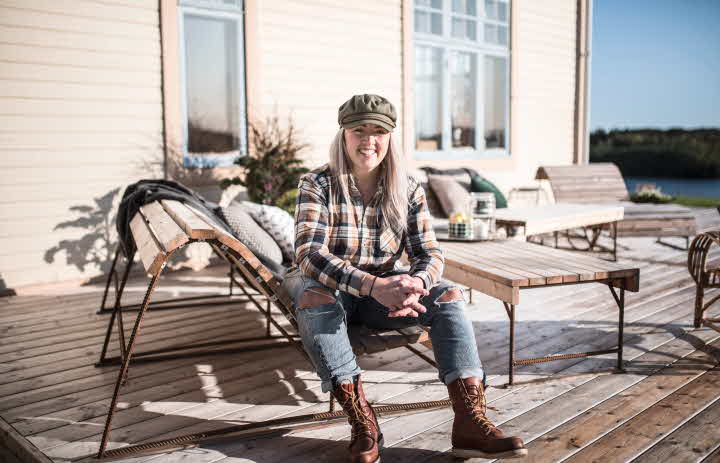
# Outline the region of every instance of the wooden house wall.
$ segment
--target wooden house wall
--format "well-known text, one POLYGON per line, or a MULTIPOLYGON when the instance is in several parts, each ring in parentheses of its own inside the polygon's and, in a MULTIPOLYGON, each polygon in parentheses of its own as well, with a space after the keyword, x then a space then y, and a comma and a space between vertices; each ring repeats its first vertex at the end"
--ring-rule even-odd
POLYGON ((0 225, 0 290, 30 284, 74 279, 99 273, 98 262, 105 262, 109 251, 106 246, 107 234, 114 228, 106 222, 109 210, 116 208, 107 200, 119 198, 117 188, 143 177, 163 175, 161 68, 158 3, 154 0, 111 0, 102 2, 85 0, 1 0, 0 6, 0 225))

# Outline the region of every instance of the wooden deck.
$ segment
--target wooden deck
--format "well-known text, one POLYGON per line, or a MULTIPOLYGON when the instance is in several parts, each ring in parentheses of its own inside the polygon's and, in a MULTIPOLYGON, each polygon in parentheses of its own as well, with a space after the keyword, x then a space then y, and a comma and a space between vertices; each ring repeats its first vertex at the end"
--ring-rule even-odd
MULTIPOLYGON (((490 415, 506 432, 519 434, 528 442, 529 460, 537 462, 715 462, 720 461, 720 334, 707 328, 692 328, 694 286, 685 267, 686 252, 659 245, 649 238, 620 239, 619 260, 640 267, 640 292, 627 294, 625 341, 626 374, 613 374, 614 355, 518 367, 515 386, 505 389, 496 386, 507 382, 507 317, 500 302, 475 293, 469 313, 474 323, 480 354, 489 376, 490 415)), ((102 288, 98 285, 0 299, 0 461, 90 461, 96 452, 117 372, 115 367, 95 368, 108 315, 96 315, 102 288)), ((122 391, 112 431, 110 448, 235 424, 327 410, 327 395, 320 392, 318 379, 299 353, 288 347, 271 351, 133 364, 129 383, 122 391)), ((602 284, 532 289, 517 310, 516 346, 522 357, 602 348, 615 340, 617 308, 602 284)), ((183 451, 121 460, 127 462, 175 463, 296 462, 343 461, 350 430, 345 424, 272 439, 222 441, 183 451)), ((149 312, 139 339, 139 350, 157 349, 191 341, 218 340, 264 332, 263 318, 247 303, 237 302, 228 305, 149 312)), ((445 399, 448 393, 432 368, 405 349, 394 350, 361 358, 368 400, 383 403, 445 399)), ((450 462, 451 410, 381 419, 386 445, 381 457, 387 462, 450 462)), ((199 272, 174 272, 162 279, 156 296, 160 298, 226 292, 225 268, 215 267, 199 272)), ((699 228, 720 227, 720 217, 712 210, 698 212, 699 228)), ((148 283, 141 278, 129 281, 127 293, 139 300, 148 283)), ((720 313, 720 303, 710 313, 720 313)))

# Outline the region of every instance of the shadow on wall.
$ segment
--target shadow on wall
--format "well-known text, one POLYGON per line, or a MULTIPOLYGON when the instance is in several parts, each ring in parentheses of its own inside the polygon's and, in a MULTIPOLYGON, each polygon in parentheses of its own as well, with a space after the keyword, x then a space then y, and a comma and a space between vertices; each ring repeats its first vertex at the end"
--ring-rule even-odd
MULTIPOLYGON (((58 223, 53 230, 79 229, 86 231, 79 239, 63 239, 56 245, 45 251, 44 260, 51 265, 58 259, 64 257, 66 265, 75 267, 81 272, 99 273, 99 275, 90 278, 85 284, 93 284, 104 281, 110 269, 118 244, 116 225, 117 210, 121 197, 121 188, 115 188, 104 194, 93 199, 93 204, 75 205, 69 208, 69 215, 76 218, 58 223)), ((192 252, 174 254, 169 266, 174 269, 184 267, 194 257, 192 252)), ((3 287, 0 279, 0 294, 2 294, 3 287)), ((135 269, 141 271, 141 265, 135 269)))
POLYGON ((93 205, 77 205, 69 207, 69 214, 76 218, 57 224, 52 231, 71 229, 79 229, 87 231, 80 239, 70 240, 63 240, 45 252, 44 259, 47 263, 54 263, 58 254, 64 252, 66 264, 75 267, 83 273, 88 269, 96 269, 103 273, 108 272, 112 261, 113 253, 117 245, 117 234, 115 230, 116 216, 116 209, 115 204, 120 192, 120 188, 115 188, 101 196, 93 199, 93 205))
MULTIPOLYGON (((70 206, 67 216, 72 218, 54 225, 53 231, 73 230, 85 232, 79 239, 63 239, 44 253, 44 261, 50 264, 63 259, 67 265, 92 275, 87 284, 93 284, 104 280, 110 269, 118 243, 116 228, 116 216, 124 185, 92 199, 90 203, 70 206)), ((165 177, 164 168, 168 177, 186 185, 214 185, 216 190, 220 192, 218 175, 210 169, 187 169, 182 166, 182 158, 175 149, 165 160, 163 145, 161 145, 133 163, 135 172, 139 178, 147 179, 165 177)), ((209 247, 200 243, 193 243, 183 252, 174 254, 169 267, 175 269, 185 267, 199 269, 208 265, 213 254, 209 247)), ((15 294, 13 290, 6 287, 0 278, 0 295, 15 294)), ((219 193, 217 198, 207 198, 216 201, 220 201, 219 193)))

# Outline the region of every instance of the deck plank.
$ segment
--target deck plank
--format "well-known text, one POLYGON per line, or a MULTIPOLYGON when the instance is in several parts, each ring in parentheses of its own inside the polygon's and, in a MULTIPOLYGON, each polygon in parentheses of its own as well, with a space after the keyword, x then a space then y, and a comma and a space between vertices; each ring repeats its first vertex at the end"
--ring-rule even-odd
POLYGON ((658 439, 666 433, 671 432, 685 421, 687 417, 692 415, 703 409, 718 398, 717 384, 720 379, 720 368, 712 368, 681 388, 673 394, 656 403, 628 421, 568 458, 565 462, 585 462, 600 458, 606 461, 626 461, 635 457, 649 446, 654 444, 658 439))
POLYGON ((689 463, 696 462, 700 458, 710 455, 713 450, 720 446, 720 404, 720 400, 716 399, 714 402, 675 431, 665 437, 650 449, 634 460, 635 463, 654 463, 658 462, 689 463))

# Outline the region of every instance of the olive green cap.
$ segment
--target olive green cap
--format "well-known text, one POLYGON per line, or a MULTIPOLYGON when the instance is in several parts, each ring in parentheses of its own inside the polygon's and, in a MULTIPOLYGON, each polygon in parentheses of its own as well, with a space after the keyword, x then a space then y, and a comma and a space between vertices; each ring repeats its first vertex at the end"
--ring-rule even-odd
POLYGON ((391 102, 382 96, 371 94, 363 94, 361 95, 355 95, 340 106, 338 113, 338 122, 341 127, 346 128, 350 128, 366 124, 375 124, 391 132, 396 126, 397 114, 395 108, 391 102))

